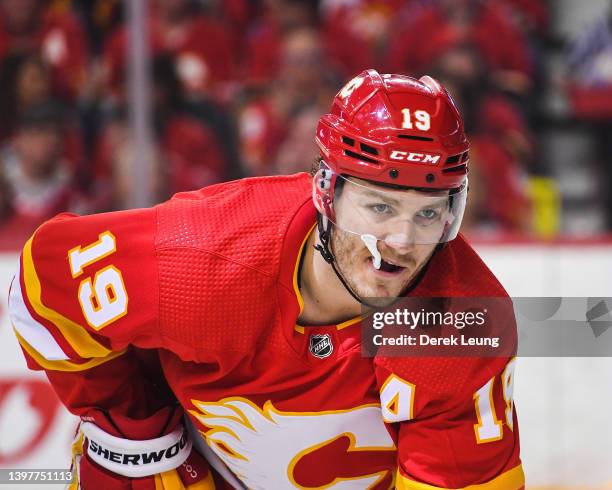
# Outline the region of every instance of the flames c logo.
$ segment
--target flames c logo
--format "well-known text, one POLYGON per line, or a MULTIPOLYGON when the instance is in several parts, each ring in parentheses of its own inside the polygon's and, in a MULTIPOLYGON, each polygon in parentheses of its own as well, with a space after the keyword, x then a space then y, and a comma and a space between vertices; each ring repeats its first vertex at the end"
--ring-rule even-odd
POLYGON ((380 406, 372 404, 347 410, 314 412, 285 412, 279 410, 269 401, 261 408, 245 398, 233 397, 224 399, 216 403, 209 403, 192 400, 197 410, 190 410, 191 415, 209 429, 200 431, 210 447, 243 482, 250 489, 332 489, 336 490, 371 489, 386 489, 391 487, 396 455, 396 447, 383 423, 380 406))

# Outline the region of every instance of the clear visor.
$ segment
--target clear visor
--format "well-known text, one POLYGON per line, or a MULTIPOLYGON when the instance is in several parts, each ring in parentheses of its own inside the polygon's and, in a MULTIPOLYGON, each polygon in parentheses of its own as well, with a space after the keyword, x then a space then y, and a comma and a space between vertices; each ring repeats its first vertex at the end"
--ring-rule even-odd
POLYGON ((423 191, 414 189, 396 189, 385 187, 350 177, 338 176, 334 198, 335 219, 331 222, 344 231, 360 235, 363 241, 375 245, 377 241, 382 241, 392 248, 405 248, 415 245, 443 243, 452 240, 457 236, 464 212, 467 195, 467 180, 459 189, 423 191))

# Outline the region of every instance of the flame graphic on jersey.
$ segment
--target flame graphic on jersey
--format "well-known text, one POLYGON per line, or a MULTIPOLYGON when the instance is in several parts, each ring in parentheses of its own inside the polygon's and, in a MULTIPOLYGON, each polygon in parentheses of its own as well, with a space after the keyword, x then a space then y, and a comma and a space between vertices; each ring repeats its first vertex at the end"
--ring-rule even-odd
POLYGON ((396 447, 384 425, 380 406, 372 404, 346 410, 313 412, 286 412, 276 409, 270 400, 261 408, 243 397, 231 397, 215 402, 191 401, 198 410, 189 411, 200 423, 210 429, 201 432, 209 446, 244 483, 247 487, 254 490, 313 489, 353 490, 360 489, 389 488, 392 484, 392 475, 396 447), (320 481, 326 471, 317 471, 317 459, 324 462, 335 471, 334 475, 324 476, 325 482, 320 481), (312 457, 316 451, 321 451, 321 458, 312 457), (353 461, 343 469, 342 462, 353 461), (356 464, 357 458, 361 458, 361 463, 356 464), (309 464, 311 471, 304 471, 309 464), (309 474, 311 478, 305 481, 309 474))

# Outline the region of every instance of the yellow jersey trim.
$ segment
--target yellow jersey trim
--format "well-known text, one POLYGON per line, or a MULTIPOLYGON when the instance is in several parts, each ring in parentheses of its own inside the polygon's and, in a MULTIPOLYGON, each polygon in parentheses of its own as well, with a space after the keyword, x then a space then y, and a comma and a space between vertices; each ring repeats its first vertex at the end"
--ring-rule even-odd
POLYGON ((336 325, 337 330, 341 330, 348 327, 352 326, 354 324, 359 322, 364 319, 367 315, 361 315, 359 316, 341 323, 336 325))
MULTIPOLYGON (((503 473, 486 483, 471 485, 458 489, 443 489, 446 490, 518 490, 524 487, 525 483, 525 479, 522 465, 518 464, 515 468, 503 473)), ((402 475, 398 468, 396 482, 396 488, 399 490, 439 490, 444 488, 414 481, 402 475)))
POLYGON ((302 255, 303 250, 306 243, 316 225, 316 222, 309 230, 302 242, 299 249, 294 269, 293 280, 293 286, 294 290, 299 306, 299 314, 303 313, 304 305, 303 299, 299 290, 298 279, 299 266, 302 255))
MULTIPOLYGON (((293 283, 294 290, 299 306, 299 314, 302 314, 304 307, 304 302, 299 290, 298 279, 299 264, 302 256, 303 249, 314 228, 316 227, 316 222, 310 229, 303 240, 299 250, 294 270, 293 283)), ((362 320, 365 316, 360 316, 353 318, 336 325, 337 330, 341 330, 350 326, 362 320)), ((300 334, 305 334, 305 329, 303 325, 296 324, 293 329, 300 334)))
POLYGON ((60 314, 60 313, 44 305, 41 298, 42 289, 40 281, 37 275, 32 256, 32 243, 34 236, 28 240, 24 247, 22 256, 23 260, 23 273, 25 288, 25 294, 29 302, 38 315, 50 322, 58 328, 66 340, 79 355, 84 358, 104 358, 114 353, 98 342, 87 332, 86 328, 60 314))
POLYGON ((41 355, 33 348, 20 336, 18 332, 14 329, 15 334, 20 344, 23 348, 36 362, 40 366, 46 370, 73 372, 84 371, 110 361, 122 355, 126 352, 126 349, 116 352, 112 352, 108 355, 102 358, 93 358, 81 364, 74 363, 66 360, 48 360, 41 355))

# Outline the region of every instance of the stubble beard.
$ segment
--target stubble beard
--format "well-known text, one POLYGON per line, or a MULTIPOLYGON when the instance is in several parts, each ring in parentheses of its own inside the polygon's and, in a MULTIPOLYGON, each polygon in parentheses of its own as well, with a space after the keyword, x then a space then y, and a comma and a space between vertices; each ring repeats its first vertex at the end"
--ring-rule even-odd
POLYGON ((384 281, 373 276, 373 272, 369 268, 367 261, 371 256, 358 236, 344 231, 334 227, 331 236, 331 250, 334 256, 338 270, 352 291, 369 305, 377 307, 384 307, 393 303, 409 285, 413 278, 419 264, 413 256, 402 258, 404 264, 408 264, 407 271, 402 275, 405 279, 398 278, 392 281, 384 281))

